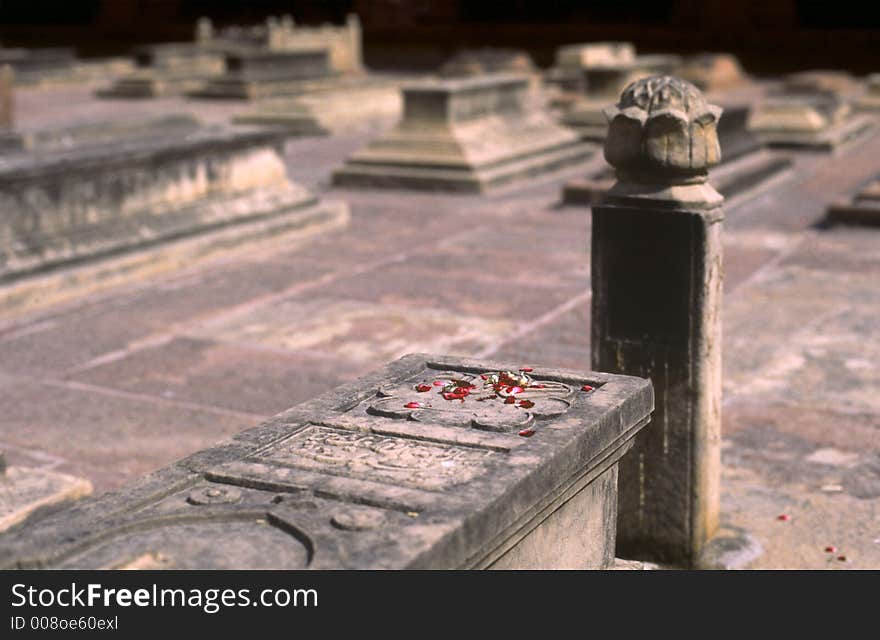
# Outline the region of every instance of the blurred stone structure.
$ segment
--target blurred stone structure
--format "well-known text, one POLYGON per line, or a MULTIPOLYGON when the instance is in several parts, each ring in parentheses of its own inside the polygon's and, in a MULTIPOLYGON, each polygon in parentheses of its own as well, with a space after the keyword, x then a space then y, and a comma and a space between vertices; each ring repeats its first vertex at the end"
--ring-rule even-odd
POLYGON ((592 367, 651 379, 656 393, 656 409, 650 427, 637 437, 633 451, 621 461, 618 525, 618 555, 698 567, 702 552, 718 526, 721 467, 721 384, 722 196, 707 182, 708 170, 719 163, 721 155, 716 129, 722 109, 707 103, 698 89, 686 81, 666 75, 639 80, 624 91, 616 106, 609 108, 610 131, 605 144, 605 158, 617 171, 617 181, 601 204, 593 207, 592 246, 592 367))
POLYGON ((331 135, 368 129, 390 127, 399 119, 402 113, 402 97, 400 88, 396 83, 371 80, 347 83, 341 80, 338 87, 311 91, 299 96, 275 98, 258 101, 252 110, 234 117, 233 121, 237 123, 279 127, 290 135, 331 135))
POLYGON ((737 58, 731 54, 719 53, 704 53, 687 57, 679 68, 675 70, 676 75, 690 82, 702 91, 711 92, 729 89, 745 83, 749 80, 737 58))
POLYGON ((36 152, 19 152, 0 157, 0 282, 16 281, 61 265, 123 254, 132 251, 167 246, 167 251, 203 253, 214 243, 224 245, 285 230, 345 224, 348 214, 345 205, 322 202, 287 177, 276 133, 253 131, 234 131, 219 127, 204 127, 188 118, 164 118, 151 123, 93 126, 72 130, 77 143, 70 146, 71 132, 44 135, 36 152), (185 238, 195 238, 192 245, 181 244, 185 238))
POLYGON ((866 184, 862 185, 849 200, 840 200, 831 204, 827 211, 827 221, 832 224, 843 224, 869 226, 880 226, 880 176, 877 176, 866 184))
POLYGON ((396 127, 352 155, 343 167, 333 174, 333 184, 344 186, 382 187, 481 192, 496 186, 581 162, 593 154, 593 147, 579 140, 577 134, 556 124, 547 112, 537 107, 529 98, 529 79, 525 75, 495 74, 463 79, 434 79, 405 85, 403 89, 404 109, 403 117, 396 127))
POLYGON ((336 569, 605 569, 613 567, 618 464, 650 417, 654 401, 651 384, 643 379, 599 373, 537 368, 524 374, 515 365, 418 354, 404 357, 378 371, 294 407, 235 437, 148 475, 123 490, 93 499, 0 537, 0 568, 336 569))
POLYGON ((854 101, 854 107, 857 111, 864 112, 880 112, 880 74, 876 73, 868 76, 865 82, 866 86, 866 91, 854 101))
POLYGON ((339 75, 331 69, 328 48, 270 50, 243 49, 225 54, 224 72, 210 79, 199 87, 187 92, 188 96, 202 98, 237 99, 249 100, 282 95, 293 95, 328 86, 327 82, 335 79, 339 75))

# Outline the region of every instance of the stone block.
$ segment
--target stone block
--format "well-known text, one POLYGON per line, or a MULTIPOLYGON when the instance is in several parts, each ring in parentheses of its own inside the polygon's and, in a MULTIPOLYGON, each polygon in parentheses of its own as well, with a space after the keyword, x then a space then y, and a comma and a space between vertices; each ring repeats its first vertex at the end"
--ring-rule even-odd
POLYGON ((0 566, 7 568, 157 568, 314 569, 611 568, 614 563, 617 464, 648 419, 653 407, 653 392, 648 380, 597 373, 539 369, 524 374, 511 365, 413 354, 359 380, 290 409, 259 426, 147 476, 126 489, 89 500, 0 537, 0 566))
POLYGON ((315 196, 288 180, 276 133, 249 130, 235 131, 219 127, 201 127, 191 130, 172 129, 171 133, 64 149, 55 149, 50 153, 15 153, 0 157, 0 281, 6 282, 55 267, 209 233, 223 234, 226 228, 238 224, 238 233, 246 239, 248 225, 287 224, 292 216, 304 224, 348 215, 344 207, 322 204, 315 196))
POLYGON ((444 77, 466 77, 497 73, 508 73, 534 75, 539 71, 530 56, 524 50, 508 48, 487 48, 463 49, 458 51, 441 66, 439 74, 444 77))
POLYGON ((832 151, 862 136, 874 128, 875 124, 872 118, 863 114, 853 114, 849 104, 830 90, 819 93, 796 93, 768 98, 755 107, 748 120, 748 128, 761 140, 771 147, 823 151, 832 151))
POLYGON ((402 111, 402 100, 400 88, 394 84, 377 81, 363 81, 356 83, 340 83, 339 87, 311 92, 300 96, 273 98, 256 103, 253 110, 235 116, 234 121, 238 123, 278 127, 293 135, 330 135, 378 127, 390 127, 400 118, 402 111))
POLYGON ((331 86, 336 74, 331 69, 329 63, 329 51, 325 48, 274 51, 246 50, 226 54, 224 73, 210 79, 199 88, 188 92, 191 97, 233 99, 252 99, 283 95, 295 95, 319 88, 331 86))
POLYGON ((403 86, 404 116, 396 127, 351 156, 345 165, 332 176, 335 185, 480 192, 505 183, 576 164, 592 155, 594 147, 580 141, 576 133, 560 126, 529 98, 528 78, 524 76, 499 74, 465 79, 434 79, 403 86))
POLYGON ((64 47, 30 49, 24 48, 0 48, 0 65, 9 64, 14 70, 17 84, 28 85, 38 83, 46 76, 53 76, 71 72, 76 64, 76 57, 73 49, 64 47))
POLYGON ((827 211, 827 218, 830 223, 835 223, 872 226, 880 226, 880 175, 863 186, 848 200, 841 200, 831 204, 827 211))

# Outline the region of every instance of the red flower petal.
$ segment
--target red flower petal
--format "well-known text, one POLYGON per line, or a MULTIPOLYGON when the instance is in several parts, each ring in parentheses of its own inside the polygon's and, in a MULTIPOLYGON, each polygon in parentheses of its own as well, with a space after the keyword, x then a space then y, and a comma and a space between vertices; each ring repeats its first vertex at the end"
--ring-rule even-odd
POLYGON ((422 404, 418 402, 410 402, 405 405, 406 408, 414 409, 423 407, 422 406, 422 404))
POLYGON ((522 393, 522 387, 507 387, 507 392, 510 393, 522 393))
POLYGON ((777 517, 777 520, 782 521, 789 521, 792 517, 788 514, 782 514, 777 517))
POLYGON ((446 382, 444 381, 439 380, 435 380, 433 383, 434 386, 445 386, 446 382))
POLYGON ((586 392, 590 392, 594 390, 594 387, 593 387, 589 385, 585 385, 583 386, 582 387, 582 391, 586 392))
POLYGON ((828 553, 833 553, 837 551, 837 548, 834 546, 828 546, 823 550, 828 553))
POLYGON ((487 380, 488 378, 488 376, 484 374, 481 374, 480 376, 482 380, 487 380))
POLYGON ((427 392, 431 390, 431 385, 425 384, 420 384, 416 386, 416 390, 419 392, 427 392))
POLYGON ((518 432, 518 435, 524 437, 531 437, 536 432, 532 429, 525 429, 518 432))
POLYGON ((505 404, 513 404, 517 401, 516 400, 514 397, 510 396, 505 399, 505 404))
POLYGON ((518 405, 524 408, 529 408, 533 407, 535 403, 531 401, 526 399, 527 400, 521 400, 518 405))
POLYGON ((519 369, 519 371, 528 373, 533 371, 533 368, 531 367, 523 367, 519 369))
POLYGON ((533 386, 533 388, 545 388, 545 385, 543 384, 536 384, 531 386, 533 386))
POLYGON ((847 556, 843 555, 841 555, 837 557, 837 560, 843 562, 847 562, 847 556))

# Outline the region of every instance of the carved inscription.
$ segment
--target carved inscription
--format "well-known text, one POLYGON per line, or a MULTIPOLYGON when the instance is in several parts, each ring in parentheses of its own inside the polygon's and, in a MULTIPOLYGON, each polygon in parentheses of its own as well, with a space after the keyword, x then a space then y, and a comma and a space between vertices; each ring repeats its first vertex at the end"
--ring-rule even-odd
POLYGON ((300 433, 259 455, 259 460, 324 473, 436 491, 470 481, 484 473, 489 462, 500 454, 471 447, 462 447, 426 442, 412 439, 348 431, 319 426, 310 426, 300 433))

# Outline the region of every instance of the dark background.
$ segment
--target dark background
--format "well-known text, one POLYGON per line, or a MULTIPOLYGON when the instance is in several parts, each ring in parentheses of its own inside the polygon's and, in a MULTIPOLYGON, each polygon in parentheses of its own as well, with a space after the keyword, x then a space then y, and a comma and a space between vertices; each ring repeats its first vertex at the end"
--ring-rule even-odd
POLYGON ((633 40, 640 53, 720 51, 734 52, 751 72, 767 73, 810 68, 844 68, 860 73, 880 71, 880 0, 656 0, 652 2, 605 0, 323 0, 0 0, 0 40, 4 46, 74 46, 83 57, 125 53, 132 44, 192 39, 195 19, 206 14, 218 25, 256 23, 269 15, 292 14, 299 24, 341 23, 349 11, 359 14, 363 25, 366 64, 378 68, 429 68, 438 65, 459 46, 501 46, 526 48, 541 66, 550 65, 555 47, 566 43, 606 40, 633 40))

